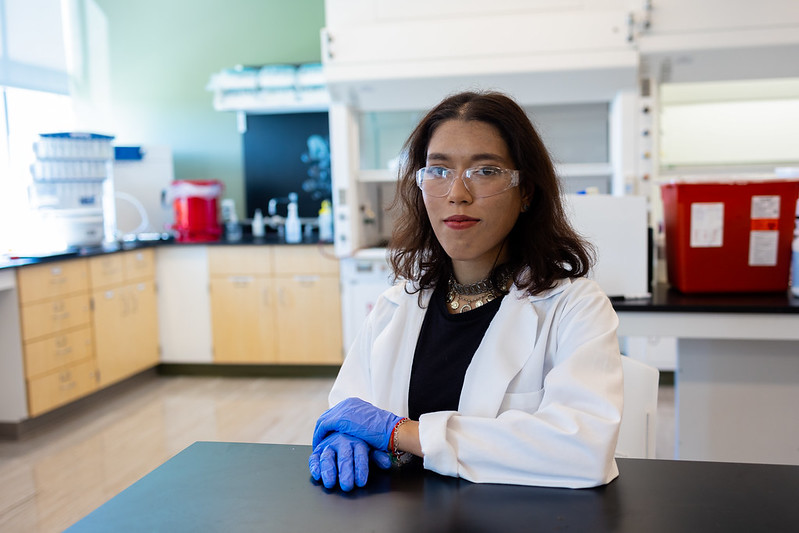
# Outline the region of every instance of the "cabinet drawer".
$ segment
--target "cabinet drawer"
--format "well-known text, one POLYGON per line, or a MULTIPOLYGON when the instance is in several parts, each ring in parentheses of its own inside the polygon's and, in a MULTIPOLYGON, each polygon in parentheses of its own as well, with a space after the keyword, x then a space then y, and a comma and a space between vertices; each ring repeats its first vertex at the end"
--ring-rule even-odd
POLYGON ((28 379, 28 400, 29 414, 33 417, 84 396, 96 390, 96 369, 93 361, 89 360, 66 366, 57 371, 32 379, 28 379))
POLYGON ((58 334, 41 340, 28 343, 24 346, 25 368, 26 377, 30 379, 78 361, 93 357, 93 344, 91 332, 91 328, 86 327, 81 329, 58 334))
POLYGON ((74 259, 65 261, 22 267, 17 269, 17 280, 20 302, 24 304, 87 290, 89 285, 86 259, 74 259))
POLYGON ((211 276, 220 276, 246 274, 259 275, 268 275, 272 273, 272 247, 251 245, 249 246, 213 246, 208 248, 209 272, 211 276))
POLYGON ((23 340, 26 341, 53 334, 69 329, 86 326, 90 323, 90 306, 88 293, 22 306, 21 312, 23 340))
POLYGON ((126 281, 136 280, 155 277, 155 255, 152 249, 129 251, 122 254, 124 262, 125 277, 126 281))
POLYGON ((96 288, 118 284, 124 282, 124 269, 125 263, 123 257, 124 254, 116 253, 104 255, 90 258, 88 259, 91 283, 92 288, 96 288))
POLYGON ((276 246, 274 250, 275 275, 312 274, 338 275, 339 269, 339 260, 334 254, 333 246, 276 246))

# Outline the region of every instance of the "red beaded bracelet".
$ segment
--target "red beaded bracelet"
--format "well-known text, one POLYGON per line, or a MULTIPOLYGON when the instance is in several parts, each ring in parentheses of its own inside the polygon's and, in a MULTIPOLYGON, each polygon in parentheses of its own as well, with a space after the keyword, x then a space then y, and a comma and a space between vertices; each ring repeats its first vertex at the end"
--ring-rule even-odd
POLYGON ((397 422, 392 430, 390 437, 390 443, 392 447, 391 452, 395 459, 399 459, 400 455, 404 452, 400 452, 398 448, 398 429, 401 425, 410 420, 410 419, 406 417, 401 419, 397 422))

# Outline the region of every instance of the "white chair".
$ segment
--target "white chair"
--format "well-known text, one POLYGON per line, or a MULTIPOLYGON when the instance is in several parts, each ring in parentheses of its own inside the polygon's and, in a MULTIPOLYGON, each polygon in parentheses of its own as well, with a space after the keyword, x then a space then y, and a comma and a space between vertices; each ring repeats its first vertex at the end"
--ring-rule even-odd
POLYGON ((659 371, 655 368, 635 360, 627 356, 622 356, 622 363, 624 379, 624 405, 615 457, 644 458, 655 458, 656 422, 659 375, 659 371))

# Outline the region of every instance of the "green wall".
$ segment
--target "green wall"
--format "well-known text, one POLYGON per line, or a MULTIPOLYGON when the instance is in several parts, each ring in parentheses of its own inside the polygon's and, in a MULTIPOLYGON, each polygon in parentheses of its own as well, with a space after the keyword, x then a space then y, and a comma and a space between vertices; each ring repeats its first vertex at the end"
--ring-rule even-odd
POLYGON ((107 19, 109 63, 111 121, 118 144, 164 144, 172 146, 176 179, 219 179, 226 183, 225 196, 235 198, 240 217, 244 206, 243 162, 241 137, 237 129, 235 113, 213 111, 212 96, 205 88, 212 74, 235 65, 318 62, 321 57, 319 32, 324 25, 324 0, 94 0, 107 19))

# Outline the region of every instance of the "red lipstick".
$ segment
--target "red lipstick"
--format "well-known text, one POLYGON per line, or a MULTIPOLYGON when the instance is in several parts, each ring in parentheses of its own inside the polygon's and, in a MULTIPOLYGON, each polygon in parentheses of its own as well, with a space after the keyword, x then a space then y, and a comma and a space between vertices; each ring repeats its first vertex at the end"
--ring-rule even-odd
POLYGON ((447 218, 443 221, 447 227, 452 229, 461 230, 469 228, 477 224, 480 220, 475 218, 464 215, 454 215, 447 218))

